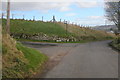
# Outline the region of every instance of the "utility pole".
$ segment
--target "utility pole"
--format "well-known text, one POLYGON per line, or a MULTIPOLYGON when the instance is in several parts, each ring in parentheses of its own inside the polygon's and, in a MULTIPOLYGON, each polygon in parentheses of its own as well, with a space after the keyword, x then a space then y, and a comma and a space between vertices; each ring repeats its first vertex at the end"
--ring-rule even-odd
POLYGON ((9 35, 10 33, 10 0, 8 0, 7 5, 7 18, 6 27, 6 31, 9 35))

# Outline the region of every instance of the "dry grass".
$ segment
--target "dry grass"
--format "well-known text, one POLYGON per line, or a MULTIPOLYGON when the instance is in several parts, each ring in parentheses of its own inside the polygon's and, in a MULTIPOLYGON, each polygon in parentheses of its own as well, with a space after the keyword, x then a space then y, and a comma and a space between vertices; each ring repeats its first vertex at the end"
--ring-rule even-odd
POLYGON ((12 39, 9 35, 5 34, 3 34, 3 37, 2 44, 3 42, 2 47, 3 51, 2 54, 3 52, 2 59, 2 66, 3 64, 2 68, 3 66, 2 70, 3 72, 2 76, 5 77, 9 78, 15 75, 13 74, 16 74, 16 77, 21 77, 21 78, 24 76, 21 76, 25 74, 21 71, 21 73, 20 71, 18 75, 18 73, 14 71, 15 70, 11 68, 13 68, 19 64, 16 60, 20 60, 21 62, 22 63, 27 64, 27 59, 25 59, 24 54, 20 51, 17 50, 16 45, 16 41, 12 39))
MULTIPOLYGON (((109 38, 114 38, 117 37, 113 34, 111 33, 108 33, 104 31, 93 30, 88 28, 77 26, 70 24, 67 25, 68 29, 67 27, 68 32, 76 34, 74 35, 77 36, 77 37, 82 39, 84 37, 89 38, 87 39, 92 38, 100 40, 98 39, 104 39, 108 37, 109 38)), ((57 23, 60 25, 65 29, 66 29, 66 27, 64 23, 57 23)))

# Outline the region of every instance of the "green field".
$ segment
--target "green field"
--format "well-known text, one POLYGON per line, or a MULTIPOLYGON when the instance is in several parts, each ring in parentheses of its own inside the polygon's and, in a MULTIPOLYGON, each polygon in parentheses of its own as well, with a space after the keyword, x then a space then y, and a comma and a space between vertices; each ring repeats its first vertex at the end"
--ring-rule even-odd
MULTIPOLYGON (((65 32, 64 28, 62 28, 59 24, 55 23, 46 22, 36 21, 32 21, 18 20, 11 20, 11 33, 20 33, 31 34, 40 33, 40 32, 44 33, 48 35, 53 35, 54 34, 60 36, 66 36, 66 30, 65 32)), ((6 20, 5 19, 1 22, 3 22, 3 26, 5 26, 6 20)), ((70 34, 69 32, 68 34, 70 34)))

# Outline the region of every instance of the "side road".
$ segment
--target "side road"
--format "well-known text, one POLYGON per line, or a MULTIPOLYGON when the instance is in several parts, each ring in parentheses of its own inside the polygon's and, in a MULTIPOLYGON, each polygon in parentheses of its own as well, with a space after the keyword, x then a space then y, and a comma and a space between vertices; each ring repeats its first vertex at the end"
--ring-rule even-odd
POLYGON ((117 78, 118 76, 118 52, 113 50, 113 49, 108 46, 108 43, 111 41, 96 41, 98 42, 82 43, 83 44, 77 43, 54 43, 56 44, 48 43, 50 44, 42 43, 25 43, 24 41, 24 44, 28 46, 36 49, 41 51, 50 57, 50 59, 58 61, 59 63, 49 70, 50 71, 45 72, 45 74, 41 76, 39 74, 35 77, 40 78, 40 77, 47 78, 117 78), (40 46, 43 45, 45 46, 40 46))

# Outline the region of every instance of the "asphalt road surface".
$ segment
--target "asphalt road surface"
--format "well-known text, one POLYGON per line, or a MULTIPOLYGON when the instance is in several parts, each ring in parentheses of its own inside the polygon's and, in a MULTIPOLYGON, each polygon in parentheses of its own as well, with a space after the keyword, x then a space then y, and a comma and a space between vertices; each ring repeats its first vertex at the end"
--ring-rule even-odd
POLYGON ((24 44, 28 46, 36 49, 41 51, 43 53, 49 56, 49 58, 57 62, 57 65, 51 66, 54 68, 52 68, 41 76, 37 75, 37 78, 43 77, 44 78, 118 78, 118 52, 109 47, 108 44, 111 41, 97 41, 99 42, 81 43, 28 43, 24 42, 24 44))

